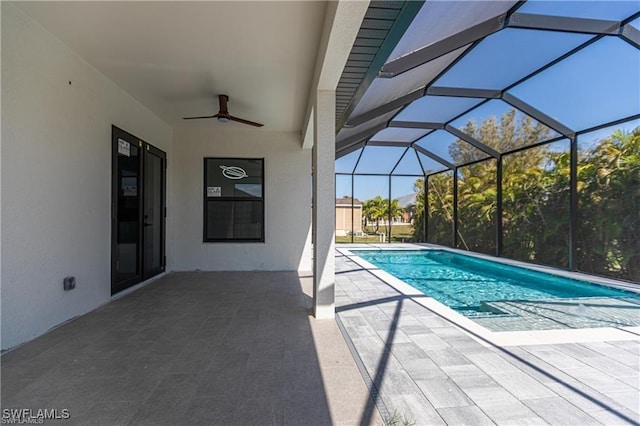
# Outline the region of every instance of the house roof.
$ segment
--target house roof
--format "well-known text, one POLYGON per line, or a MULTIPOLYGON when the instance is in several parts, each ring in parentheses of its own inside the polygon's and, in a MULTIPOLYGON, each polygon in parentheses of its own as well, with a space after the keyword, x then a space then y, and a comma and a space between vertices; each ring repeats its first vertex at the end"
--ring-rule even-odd
POLYGON ((417 193, 411 193, 413 194, 409 194, 402 196, 398 197, 398 203, 401 207, 405 208, 409 206, 417 204, 416 203, 416 199, 417 193))
POLYGON ((346 205, 351 206, 353 201, 353 207, 362 206, 362 202, 357 199, 345 198, 336 198, 336 205, 346 205))

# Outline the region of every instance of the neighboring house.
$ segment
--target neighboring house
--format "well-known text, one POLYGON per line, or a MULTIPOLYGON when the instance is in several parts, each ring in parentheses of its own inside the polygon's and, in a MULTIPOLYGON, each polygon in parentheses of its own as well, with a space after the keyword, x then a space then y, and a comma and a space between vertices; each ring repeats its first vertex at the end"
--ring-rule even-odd
POLYGON ((402 221, 404 223, 412 223, 415 212, 416 204, 416 197, 417 193, 412 193, 414 194, 409 194, 402 196, 398 198, 398 203, 404 210, 402 221))
POLYGON ((347 236, 353 231, 356 235, 362 232, 362 203, 358 199, 344 198, 336 198, 336 236, 347 236))

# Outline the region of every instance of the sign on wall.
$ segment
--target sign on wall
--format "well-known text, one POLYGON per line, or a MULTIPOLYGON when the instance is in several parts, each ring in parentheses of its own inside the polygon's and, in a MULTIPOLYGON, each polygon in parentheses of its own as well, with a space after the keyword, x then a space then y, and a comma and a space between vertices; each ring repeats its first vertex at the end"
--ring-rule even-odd
POLYGON ((130 143, 122 139, 118 139, 118 154, 121 154, 130 157, 130 143))
POLYGON ((221 187, 207 187, 207 197, 221 197, 222 195, 221 187))
POLYGON ((207 198, 229 198, 247 197, 252 198, 262 198, 263 194, 263 159, 217 158, 205 158, 205 186, 207 198))

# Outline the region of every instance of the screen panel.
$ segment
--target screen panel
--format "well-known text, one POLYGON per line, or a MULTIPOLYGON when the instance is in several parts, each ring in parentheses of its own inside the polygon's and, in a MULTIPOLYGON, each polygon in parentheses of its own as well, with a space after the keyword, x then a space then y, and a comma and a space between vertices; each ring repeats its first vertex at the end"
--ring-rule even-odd
POLYGON ((427 242, 452 247, 453 245, 453 223, 454 215, 453 192, 453 171, 449 171, 433 175, 428 177, 428 193, 427 242))
POLYGON ((434 83, 435 86, 472 88, 481 89, 503 89, 589 40, 594 35, 535 30, 507 28, 489 36, 485 39, 434 83))
POLYGON ((535 147, 504 156, 503 161, 502 193, 503 199, 503 256, 513 259, 565 268, 569 268, 570 186, 570 143, 567 139, 557 142, 535 147))
POLYGON ((483 104, 452 122, 451 125, 471 137, 501 153, 508 152, 515 149, 545 141, 558 137, 559 133, 501 100, 495 99, 483 104))
POLYGON ((497 202, 497 184, 496 179, 497 161, 492 159, 471 165, 458 168, 458 182, 457 191, 458 201, 457 210, 458 214, 457 218, 458 225, 457 248, 487 254, 496 254, 496 224, 497 202))
POLYGON ((640 119, 578 136, 578 207, 577 230, 577 269, 583 272, 640 282, 640 200, 638 196, 640 192, 640 119))
POLYGON ((575 131, 585 130, 602 124, 629 117, 640 113, 640 101, 640 51, 618 37, 605 37, 599 40, 510 90, 513 95, 559 121, 575 131))

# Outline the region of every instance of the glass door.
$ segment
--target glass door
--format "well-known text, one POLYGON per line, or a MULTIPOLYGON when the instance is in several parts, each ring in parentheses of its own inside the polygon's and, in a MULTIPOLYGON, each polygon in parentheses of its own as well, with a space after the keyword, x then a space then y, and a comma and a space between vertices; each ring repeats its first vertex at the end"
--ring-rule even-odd
POLYGON ((143 207, 144 211, 143 224, 143 239, 144 243, 143 252, 143 279, 147 279, 164 271, 165 259, 165 240, 164 235, 165 203, 164 196, 166 156, 163 152, 147 144, 144 157, 144 194, 143 207))
POLYGON ((164 271, 165 263, 165 177, 166 157, 165 153, 130 134, 114 126, 112 130, 113 157, 112 180, 113 191, 112 196, 112 253, 111 257, 112 275, 112 294, 116 293, 164 271))

